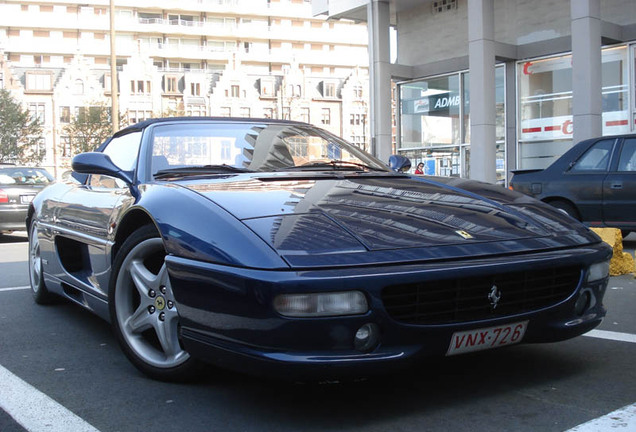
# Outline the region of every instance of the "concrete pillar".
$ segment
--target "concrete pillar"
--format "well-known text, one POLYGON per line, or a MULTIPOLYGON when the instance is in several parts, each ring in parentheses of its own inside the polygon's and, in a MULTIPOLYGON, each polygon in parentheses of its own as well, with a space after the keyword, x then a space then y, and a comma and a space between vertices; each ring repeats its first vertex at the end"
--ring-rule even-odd
POLYGON ((470 106, 471 145, 470 160, 470 178, 492 183, 496 183, 496 124, 495 87, 495 55, 494 32, 494 0, 469 0, 468 5, 468 22, 470 106))
POLYGON ((582 140, 602 135, 602 121, 601 38, 600 0, 571 0, 572 57, 572 83, 573 97, 572 101, 573 127, 573 142, 577 143, 582 140))
POLYGON ((367 9, 369 42, 368 46, 370 61, 370 117, 371 149, 374 155, 386 163, 392 153, 391 96, 390 47, 389 39, 390 23, 389 0, 370 0, 367 9))
POLYGON ((511 171, 516 168, 517 154, 517 120, 516 111, 517 107, 516 72, 516 62, 510 61, 505 64, 505 105, 506 127, 505 137, 506 167, 506 186, 512 176, 511 171))

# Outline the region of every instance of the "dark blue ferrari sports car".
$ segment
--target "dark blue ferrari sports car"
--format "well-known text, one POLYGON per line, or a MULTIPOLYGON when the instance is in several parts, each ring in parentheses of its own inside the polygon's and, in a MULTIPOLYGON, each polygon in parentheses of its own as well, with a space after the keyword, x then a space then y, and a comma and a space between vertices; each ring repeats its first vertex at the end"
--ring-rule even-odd
POLYGON ((605 315, 603 303, 611 251, 594 233, 545 203, 498 186, 461 179, 414 176, 399 171, 400 157, 395 170, 330 133, 304 123, 248 119, 172 118, 147 120, 119 131, 95 152, 77 155, 73 161, 74 181, 57 182, 35 196, 28 213, 30 279, 35 302, 46 303, 60 295, 110 321, 123 350, 134 365, 151 377, 164 380, 186 379, 206 363, 264 375, 301 379, 338 379, 380 373, 426 357, 449 356, 521 343, 558 341, 578 336, 597 326, 605 315))

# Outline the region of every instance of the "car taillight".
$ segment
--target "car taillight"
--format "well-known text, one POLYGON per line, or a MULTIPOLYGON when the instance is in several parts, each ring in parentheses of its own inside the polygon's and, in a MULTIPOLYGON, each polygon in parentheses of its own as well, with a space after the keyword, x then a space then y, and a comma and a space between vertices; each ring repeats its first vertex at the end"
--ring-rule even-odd
POLYGON ((0 203, 8 203, 9 199, 8 197, 8 193, 1 189, 0 190, 0 203))

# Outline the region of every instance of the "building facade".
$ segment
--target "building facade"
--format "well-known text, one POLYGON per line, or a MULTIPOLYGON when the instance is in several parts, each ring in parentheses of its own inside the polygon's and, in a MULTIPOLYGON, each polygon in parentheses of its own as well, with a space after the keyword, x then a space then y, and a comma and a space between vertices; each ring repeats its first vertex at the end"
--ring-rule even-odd
MULTIPOLYGON (((392 83, 397 85, 397 151, 410 157, 415 164, 422 161, 430 174, 467 177, 506 184, 512 169, 544 168, 575 143, 589 137, 635 132, 636 122, 636 1, 626 0, 314 0, 314 13, 369 22, 370 69, 373 81, 371 103, 385 108, 371 110, 372 140, 383 137, 391 126, 390 97, 386 96, 392 83)), ((391 147, 390 141, 382 138, 377 153, 387 153, 391 147)))
MULTIPOLYGON (((365 148, 369 146, 368 98, 369 81, 366 25, 347 20, 334 21, 312 16, 310 2, 299 0, 115 0, 115 44, 120 114, 126 124, 164 115, 221 116, 292 119, 316 124, 365 148)), ((58 176, 69 167, 72 154, 65 128, 74 116, 91 106, 110 105, 111 88, 110 47, 110 17, 109 0, 5 0, 0 3, 1 86, 8 89, 44 125, 43 164, 58 176)))

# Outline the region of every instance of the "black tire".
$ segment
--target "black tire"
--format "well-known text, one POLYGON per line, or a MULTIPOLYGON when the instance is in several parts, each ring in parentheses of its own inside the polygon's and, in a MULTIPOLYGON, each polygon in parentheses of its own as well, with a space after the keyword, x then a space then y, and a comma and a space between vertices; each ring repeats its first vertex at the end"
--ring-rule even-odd
POLYGON ((565 213, 571 217, 575 219, 580 221, 581 219, 577 209, 573 205, 568 202, 564 201, 553 201, 549 203, 549 204, 565 213))
POLYGON ((29 266, 29 273, 31 290, 35 302, 42 305, 54 303, 57 298, 54 294, 50 293, 45 285, 39 239, 37 231, 37 222, 32 222, 29 228, 29 248, 28 252, 29 256, 28 262, 29 266))
POLYGON ((183 347, 179 339, 179 316, 165 262, 165 247, 154 226, 146 225, 132 233, 122 246, 117 254, 110 279, 109 292, 109 309, 112 327, 122 349, 130 361, 142 372, 152 378, 164 381, 184 381, 192 378, 198 367, 198 363, 183 347))

